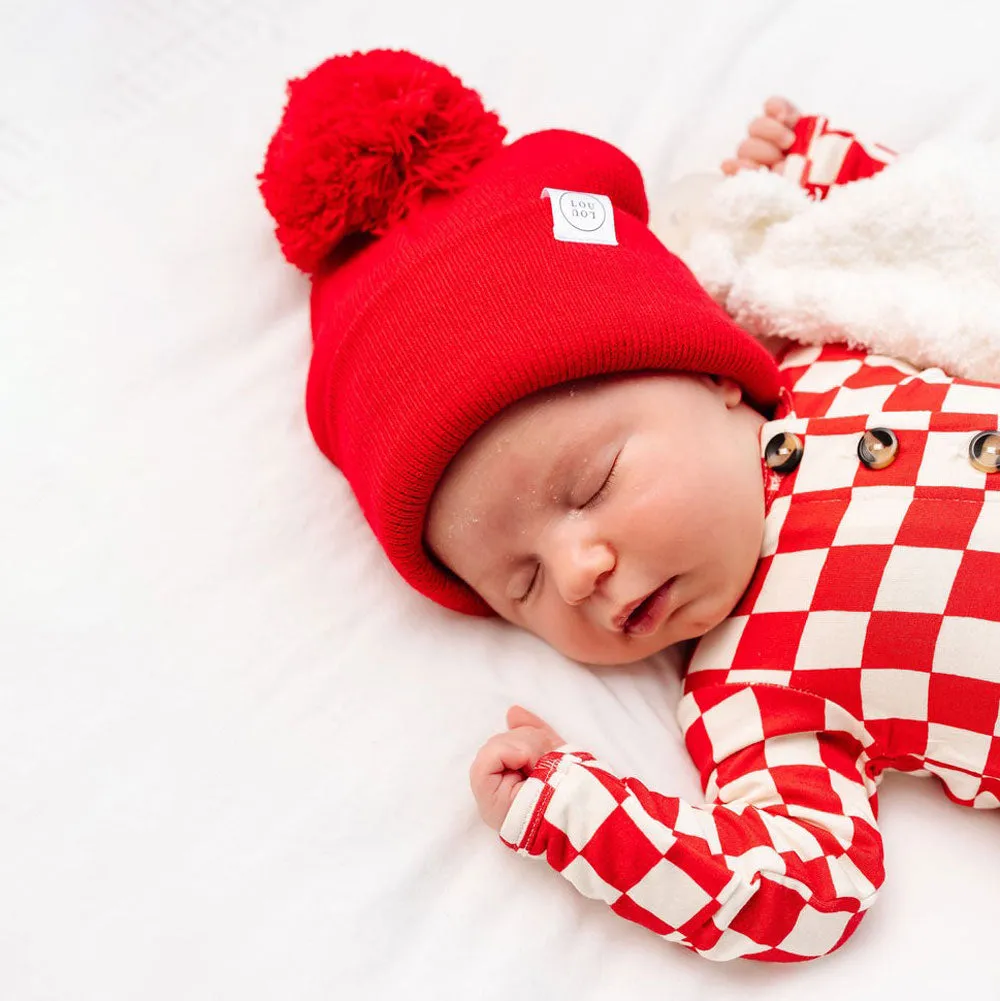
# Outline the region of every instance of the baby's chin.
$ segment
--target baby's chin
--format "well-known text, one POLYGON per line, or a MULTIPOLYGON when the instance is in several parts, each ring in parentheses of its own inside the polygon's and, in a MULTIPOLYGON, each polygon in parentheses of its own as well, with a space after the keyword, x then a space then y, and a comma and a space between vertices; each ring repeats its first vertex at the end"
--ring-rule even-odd
POLYGON ((586 644, 582 646, 551 644, 563 655, 584 664, 604 667, 625 666, 637 663, 691 638, 694 634, 665 629, 640 640, 630 638, 622 634, 614 638, 610 644, 586 644))

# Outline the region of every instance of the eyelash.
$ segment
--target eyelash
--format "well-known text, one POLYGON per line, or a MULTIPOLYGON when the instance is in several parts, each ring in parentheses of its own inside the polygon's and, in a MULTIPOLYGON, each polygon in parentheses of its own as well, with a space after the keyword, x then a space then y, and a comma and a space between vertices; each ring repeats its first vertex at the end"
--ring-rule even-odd
POLYGON ((536 563, 534 573, 529 584, 527 589, 521 597, 517 599, 519 604, 525 604, 535 588, 537 582, 541 573, 541 565, 536 563))
POLYGON ((615 477, 618 463, 621 451, 615 457, 604 481, 598 491, 581 507, 586 508, 593 506, 603 498, 615 477))
MULTIPOLYGON (((604 481, 598 491, 581 507, 588 508, 596 504, 603 498, 616 475, 618 460, 621 455, 620 451, 615 457, 604 481)), ((521 597, 517 599, 519 604, 525 604, 535 588, 541 574, 541 565, 536 563, 535 570, 527 589, 521 597)))

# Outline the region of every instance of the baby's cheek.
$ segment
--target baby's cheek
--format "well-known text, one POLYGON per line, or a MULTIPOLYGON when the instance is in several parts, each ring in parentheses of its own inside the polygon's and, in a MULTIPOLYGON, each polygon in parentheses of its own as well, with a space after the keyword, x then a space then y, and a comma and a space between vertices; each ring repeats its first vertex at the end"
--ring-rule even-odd
POLYGON ((583 615, 580 608, 564 605, 562 609, 547 616, 544 620, 533 625, 532 631, 560 653, 571 659, 586 663, 622 663, 625 659, 619 649, 621 645, 620 637, 609 630, 597 626, 583 615))
POLYGON ((622 522, 627 534, 647 535, 651 543, 673 540, 674 545, 683 544, 688 540, 700 536, 709 520, 705 509, 712 503, 712 490, 701 483, 701 478, 692 478, 683 468, 678 468, 675 475, 664 473, 656 476, 641 489, 635 492, 626 510, 622 512, 622 522))
POLYGON ((586 624, 582 622, 575 608, 563 604, 563 608, 548 616, 543 629, 539 631, 539 635, 560 652, 577 660, 594 644, 586 624))

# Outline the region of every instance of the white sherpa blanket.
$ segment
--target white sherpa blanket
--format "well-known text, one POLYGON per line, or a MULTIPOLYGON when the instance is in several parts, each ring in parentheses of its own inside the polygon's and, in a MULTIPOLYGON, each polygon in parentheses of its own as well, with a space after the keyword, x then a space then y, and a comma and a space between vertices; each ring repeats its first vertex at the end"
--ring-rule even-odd
POLYGON ((813 202, 790 181, 770 172, 746 172, 715 182, 697 175, 673 184, 654 205, 653 227, 664 242, 682 257, 703 284, 739 323, 756 335, 786 337, 805 343, 844 341, 924 367, 937 366, 956 376, 1000 382, 1000 193, 997 189, 1000 142, 931 142, 902 157, 876 177, 833 189, 824 202, 813 202))

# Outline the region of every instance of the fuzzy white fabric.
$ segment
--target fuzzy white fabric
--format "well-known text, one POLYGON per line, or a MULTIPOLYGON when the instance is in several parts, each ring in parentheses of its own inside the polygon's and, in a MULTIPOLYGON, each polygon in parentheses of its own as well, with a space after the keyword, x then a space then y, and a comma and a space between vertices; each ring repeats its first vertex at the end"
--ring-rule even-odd
POLYGON ((671 232, 667 237, 706 287, 737 321, 756 335, 785 337, 809 344, 845 341, 925 367, 940 367, 957 376, 1000 382, 1000 203, 995 189, 1000 142, 926 142, 875 177, 831 190, 825 202, 814 202, 789 181, 769 172, 745 172, 715 184, 686 182, 669 196, 676 202, 692 195, 680 222, 691 231, 686 244, 671 232))

